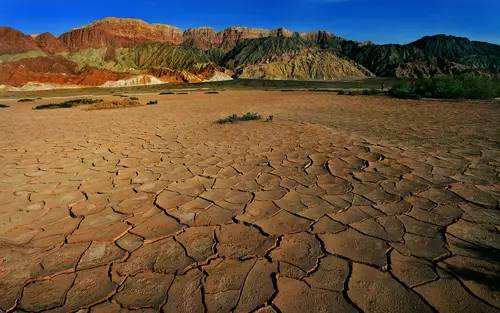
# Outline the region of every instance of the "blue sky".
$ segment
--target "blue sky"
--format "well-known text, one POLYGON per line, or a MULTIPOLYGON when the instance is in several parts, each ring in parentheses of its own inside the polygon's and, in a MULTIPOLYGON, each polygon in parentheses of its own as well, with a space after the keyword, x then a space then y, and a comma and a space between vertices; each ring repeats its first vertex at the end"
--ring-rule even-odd
POLYGON ((48 31, 57 35, 69 29, 87 24, 96 19, 108 16, 141 18, 149 22, 157 22, 169 24, 183 28, 203 26, 211 26, 218 30, 231 25, 270 28, 282 26, 297 31, 324 29, 346 38, 358 40, 371 40, 377 43, 405 43, 426 35, 442 33, 464 36, 472 39, 500 43, 500 0, 311 0, 286 0, 278 1, 268 0, 222 1, 182 0, 52 0, 0 0, 0 25, 13 27, 27 33, 39 33, 48 31))

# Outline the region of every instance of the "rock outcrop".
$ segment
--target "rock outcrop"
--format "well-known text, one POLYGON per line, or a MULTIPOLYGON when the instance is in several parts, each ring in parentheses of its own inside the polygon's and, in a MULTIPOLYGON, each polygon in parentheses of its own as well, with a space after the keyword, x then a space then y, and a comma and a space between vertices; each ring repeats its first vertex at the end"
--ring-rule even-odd
POLYGON ((162 24, 150 24, 143 21, 135 19, 111 18, 104 18, 82 28, 74 29, 61 35, 59 38, 71 52, 91 48, 99 48, 111 46, 116 47, 129 47, 149 41, 169 43, 176 45, 182 43, 182 31, 175 27, 162 24))
POLYGON ((207 27, 203 27, 199 28, 191 28, 186 30, 183 34, 183 42, 185 45, 195 47, 200 49, 207 50, 219 46, 221 43, 221 38, 219 33, 215 32, 213 28, 207 27))
POLYGON ((32 50, 38 50, 39 48, 31 36, 26 35, 19 31, 8 27, 0 27, 0 55, 5 54, 9 54, 20 53, 32 50))
POLYGON ((272 33, 269 30, 252 28, 240 27, 231 27, 222 31, 219 35, 221 38, 221 44, 220 46, 222 49, 227 51, 232 49, 239 43, 245 40, 266 37, 272 33))
POLYGON ((39 48, 45 52, 52 54, 67 52, 68 50, 64 44, 57 38, 50 33, 43 33, 43 34, 31 36, 39 48))
POLYGON ((108 81, 101 85, 101 87, 109 88, 120 87, 128 87, 132 86, 149 85, 162 84, 165 82, 153 76, 149 75, 137 75, 139 76, 131 77, 131 78, 114 81, 108 81))

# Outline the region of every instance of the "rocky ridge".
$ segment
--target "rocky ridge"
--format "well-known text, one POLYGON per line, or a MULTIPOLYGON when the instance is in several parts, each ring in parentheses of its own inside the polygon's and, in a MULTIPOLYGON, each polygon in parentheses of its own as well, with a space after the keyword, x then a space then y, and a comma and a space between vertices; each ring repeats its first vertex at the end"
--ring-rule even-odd
POLYGON ((439 35, 426 37, 405 45, 380 45, 350 41, 325 31, 298 33, 282 28, 271 30, 241 27, 230 27, 218 32, 209 27, 192 28, 183 31, 173 26, 162 24, 150 24, 139 19, 106 18, 67 32, 58 37, 48 33, 37 35, 28 35, 8 27, 0 27, 0 85, 20 87, 30 83, 67 85, 96 86, 141 75, 152 75, 165 82, 196 82, 210 80, 216 72, 223 73, 232 72, 234 78, 324 80, 365 78, 370 76, 401 77, 415 78, 443 74, 469 73, 500 77, 500 46, 458 37, 439 35))

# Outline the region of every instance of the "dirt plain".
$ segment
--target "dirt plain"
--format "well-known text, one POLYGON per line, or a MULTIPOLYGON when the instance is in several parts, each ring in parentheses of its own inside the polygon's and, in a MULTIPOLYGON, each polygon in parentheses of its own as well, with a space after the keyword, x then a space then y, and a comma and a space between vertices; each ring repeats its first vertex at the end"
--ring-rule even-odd
POLYGON ((0 311, 31 312, 129 312, 500 312, 500 104, 491 102, 406 101, 380 97, 339 96, 329 92, 225 91, 215 94, 196 93, 167 95, 138 95, 140 102, 159 100, 157 105, 91 112, 77 108, 34 111, 32 106, 60 101, 46 98, 30 103, 19 103, 15 100, 0 100, 9 107, 0 110, 0 311), (274 116, 273 122, 255 121, 218 126, 214 121, 230 114, 251 112, 274 116))

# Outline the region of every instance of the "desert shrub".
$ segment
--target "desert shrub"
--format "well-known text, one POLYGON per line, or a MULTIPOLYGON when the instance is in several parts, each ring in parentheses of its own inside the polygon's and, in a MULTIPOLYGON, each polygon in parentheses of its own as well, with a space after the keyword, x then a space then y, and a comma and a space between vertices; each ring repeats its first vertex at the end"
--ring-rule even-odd
POLYGON ((230 115, 225 118, 221 119, 218 120, 217 123, 222 124, 233 123, 241 121, 261 120, 262 119, 261 115, 257 113, 248 112, 243 115, 239 116, 235 114, 230 115))
POLYGON ((219 92, 217 91, 206 91, 205 94, 219 94, 219 92))
POLYGON ((130 97, 129 99, 134 101, 138 101, 140 99, 137 97, 130 97))
POLYGON ((48 109, 71 108, 74 107, 81 105, 88 105, 98 103, 104 101, 101 99, 90 99, 84 98, 82 99, 78 99, 70 100, 60 103, 46 104, 35 106, 33 109, 37 110, 48 109))
POLYGON ((164 90, 166 91, 162 91, 161 90, 160 95, 171 95, 175 94, 173 91, 169 90, 164 90))
POLYGON ((8 108, 9 106, 4 104, 0 104, 0 108, 8 108))
POLYGON ((156 100, 149 100, 151 101, 147 102, 147 105, 155 105, 159 102, 156 100))
POLYGON ((35 99, 26 98, 22 98, 24 99, 19 99, 18 102, 33 102, 34 100, 35 99))
POLYGON ((143 106, 139 101, 136 101, 128 99, 121 99, 123 100, 103 101, 93 104, 85 108, 85 109, 89 111, 98 110, 119 109, 143 106))
POLYGON ((397 84, 389 91, 389 95, 399 98, 416 99, 424 97, 429 98, 452 99, 491 99, 500 96, 500 81, 491 78, 467 74, 469 75, 449 76, 438 76, 430 78, 423 78, 415 81, 403 82, 397 84))

